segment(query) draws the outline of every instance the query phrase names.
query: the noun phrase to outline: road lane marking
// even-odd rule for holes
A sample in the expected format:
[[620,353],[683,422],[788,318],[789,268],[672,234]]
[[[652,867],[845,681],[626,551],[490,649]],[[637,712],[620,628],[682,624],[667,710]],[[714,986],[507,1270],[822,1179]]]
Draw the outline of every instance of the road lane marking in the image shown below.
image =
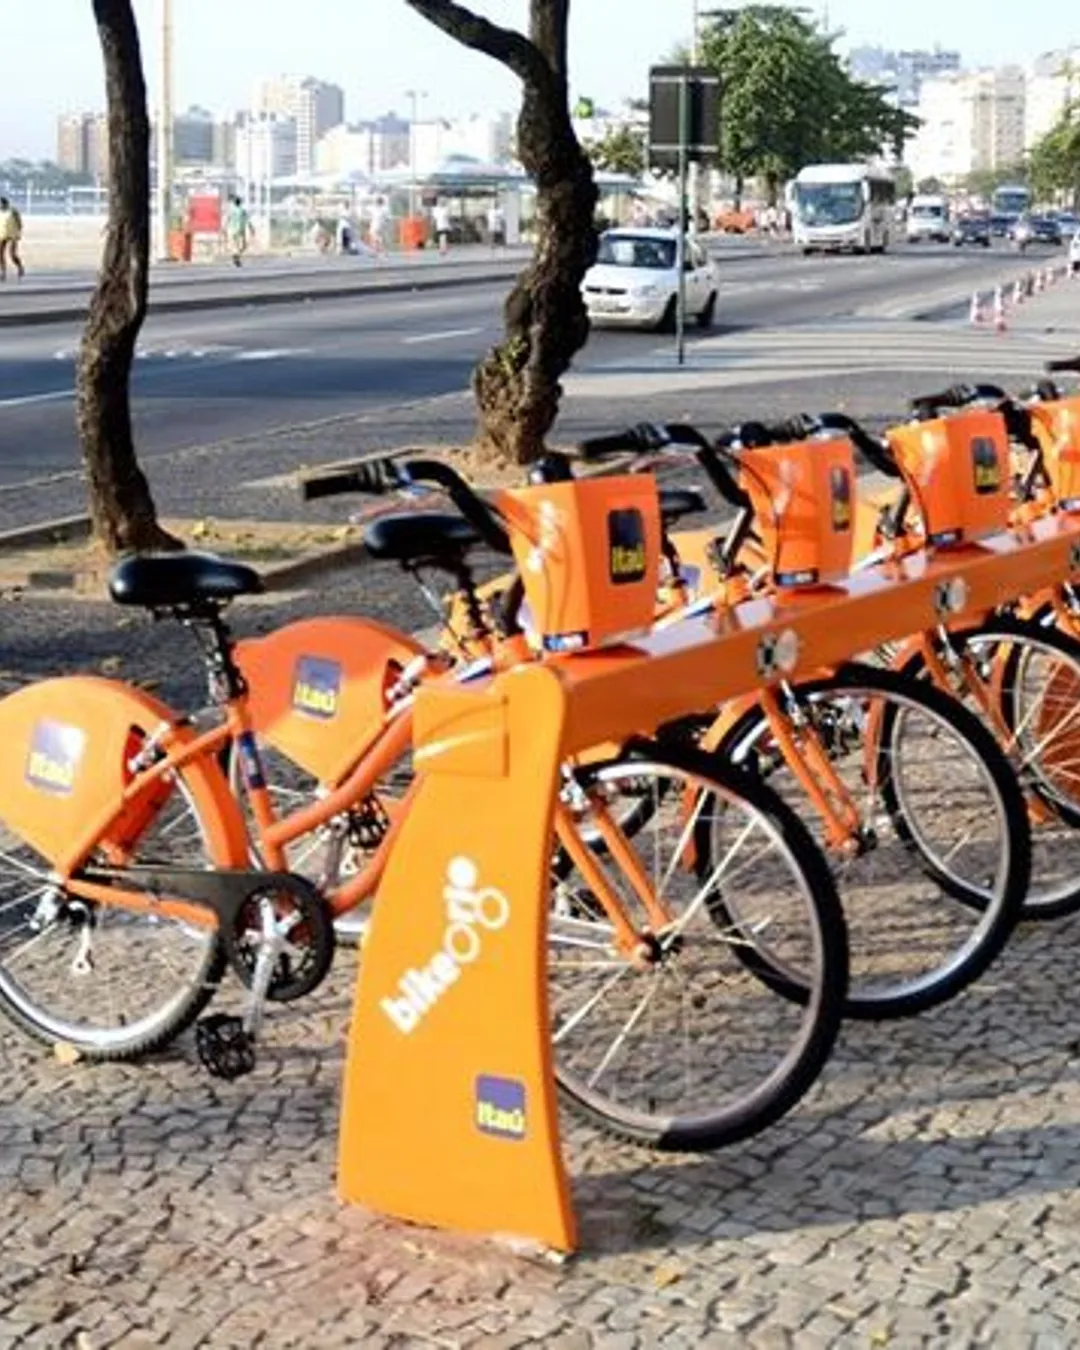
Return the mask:
[[18,396],[12,398],[0,399],[0,408],[11,408],[41,403],[72,399],[76,396],[74,389],[28,395]]
[[302,349],[254,349],[240,352],[236,356],[236,361],[265,361],[281,359],[300,354]]
[[462,329],[444,330],[411,336],[401,339],[402,345],[415,345],[475,336],[484,332],[484,327],[472,327]]

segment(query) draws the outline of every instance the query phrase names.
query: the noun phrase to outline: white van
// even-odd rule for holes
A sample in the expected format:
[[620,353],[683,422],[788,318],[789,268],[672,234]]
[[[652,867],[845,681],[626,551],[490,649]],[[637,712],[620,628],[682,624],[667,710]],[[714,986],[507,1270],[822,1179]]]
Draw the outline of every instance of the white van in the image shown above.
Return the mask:
[[907,217],[906,234],[909,243],[928,240],[946,243],[950,240],[948,200],[943,196],[937,195],[916,195],[912,200]]

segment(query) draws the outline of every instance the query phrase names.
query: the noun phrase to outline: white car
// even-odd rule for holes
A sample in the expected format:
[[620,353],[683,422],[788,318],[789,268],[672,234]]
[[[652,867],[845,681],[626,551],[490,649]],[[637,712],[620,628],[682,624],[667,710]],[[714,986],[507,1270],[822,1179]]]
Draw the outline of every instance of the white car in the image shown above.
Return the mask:
[[[675,325],[678,285],[676,230],[653,228],[615,228],[604,233],[600,239],[596,263],[588,271],[582,284],[582,293],[591,323],[615,323],[665,330]],[[685,251],[686,315],[704,329],[714,322],[718,288],[717,268],[700,244],[688,237]]]

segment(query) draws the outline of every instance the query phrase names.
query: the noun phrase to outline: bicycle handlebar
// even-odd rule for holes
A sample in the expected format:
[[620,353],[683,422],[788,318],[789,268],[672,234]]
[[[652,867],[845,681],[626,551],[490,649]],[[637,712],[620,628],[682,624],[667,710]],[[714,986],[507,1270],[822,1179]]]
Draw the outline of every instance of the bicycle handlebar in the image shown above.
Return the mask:
[[1004,401],[1008,396],[1004,390],[997,386],[988,384],[967,384],[959,383],[937,393],[917,396],[910,400],[910,406],[920,419],[928,420],[944,410],[951,409],[961,409],[975,402],[985,400]]
[[1044,369],[1048,374],[1057,373],[1067,373],[1080,374],[1080,355],[1069,358],[1060,358],[1047,361],[1044,365]]
[[441,487],[461,514],[476,530],[487,546],[497,553],[510,556],[512,551],[507,533],[489,506],[451,466],[439,461],[425,460],[401,461],[384,458],[366,460],[323,474],[312,475],[300,484],[304,500],[354,493],[385,495],[425,482]]
[[587,439],[577,444],[577,453],[584,460],[594,460],[615,454],[629,452],[639,455],[648,455],[669,450],[686,449],[691,451],[720,495],[738,511],[749,507],[749,497],[739,485],[723,457],[722,451],[739,439],[737,430],[726,432],[713,444],[696,428],[688,424],[662,424],[640,423],[621,432]]

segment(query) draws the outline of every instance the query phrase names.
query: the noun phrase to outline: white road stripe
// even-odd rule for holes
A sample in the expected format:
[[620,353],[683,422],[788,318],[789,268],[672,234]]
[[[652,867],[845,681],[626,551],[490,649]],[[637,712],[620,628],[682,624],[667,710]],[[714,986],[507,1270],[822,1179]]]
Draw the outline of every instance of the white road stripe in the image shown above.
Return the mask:
[[300,349],[255,349],[247,351],[242,351],[236,354],[236,361],[264,361],[280,359],[300,354]]
[[485,330],[482,326],[462,329],[445,330],[424,334],[415,335],[401,339],[402,345],[416,345],[479,335]]
[[75,395],[74,389],[29,395],[19,396],[12,398],[0,399],[0,408],[10,408],[41,403],[73,399]]

